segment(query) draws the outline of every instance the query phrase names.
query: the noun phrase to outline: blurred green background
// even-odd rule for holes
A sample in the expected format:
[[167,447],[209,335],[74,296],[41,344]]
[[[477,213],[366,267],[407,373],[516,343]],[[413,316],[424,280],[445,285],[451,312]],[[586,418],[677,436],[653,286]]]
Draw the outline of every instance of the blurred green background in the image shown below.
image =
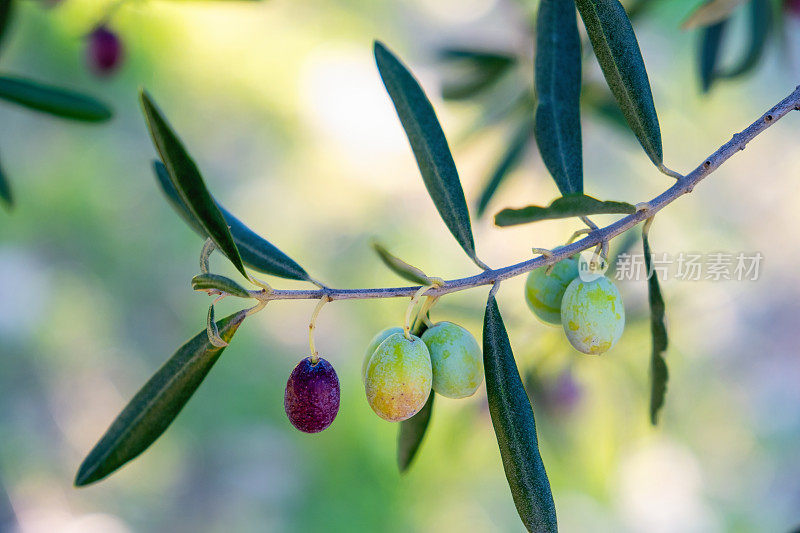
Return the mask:
[[[398,475],[395,464],[396,426],[376,418],[365,401],[359,375],[363,348],[376,330],[402,322],[406,301],[338,302],[325,307],[318,323],[317,345],[339,374],[342,390],[341,412],[330,430],[311,436],[293,430],[283,412],[283,389],[293,365],[307,354],[307,322],[315,302],[275,302],[247,322],[182,414],[150,451],[108,479],[81,491],[71,487],[78,464],[135,391],[183,341],[203,329],[208,298],[189,289],[202,243],[161,198],[149,166],[154,155],[136,99],[139,86],[149,89],[196,158],[212,191],[226,206],[328,284],[337,287],[402,285],[374,256],[368,242],[376,236],[397,254],[433,275],[449,278],[474,274],[474,267],[448,233],[426,195],[413,158],[371,58],[371,42],[378,37],[408,62],[432,98],[453,148],[471,206],[508,135],[502,124],[459,142],[480,111],[479,103],[442,103],[435,49],[455,44],[513,50],[529,58],[519,73],[525,84],[532,70],[529,5],[511,0],[357,0],[238,2],[131,1],[119,9],[111,25],[125,41],[126,61],[119,75],[100,81],[86,69],[83,38],[110,3],[93,0],[65,0],[50,10],[41,2],[22,2],[0,69],[83,90],[112,103],[117,116],[105,126],[69,123],[0,102],[0,158],[15,188],[17,207],[0,218],[0,530],[29,532],[362,531],[476,532],[521,531],[486,408],[485,388],[467,400],[439,400],[421,453],[407,476]],[[790,116],[770,129],[694,191],[662,212],[650,234],[656,252],[761,252],[765,257],[758,282],[664,281],[671,338],[669,391],[660,426],[652,428],[647,416],[650,345],[645,282],[620,282],[630,322],[619,344],[603,357],[585,357],[571,349],[560,331],[535,321],[522,299],[523,277],[503,283],[499,299],[521,371],[532,385],[540,440],[563,532],[783,532],[800,522],[800,376],[796,229],[800,223],[798,116]],[[685,173],[797,85],[797,19],[779,48],[774,42],[756,75],[700,96],[695,65],[697,33],[677,29],[696,1],[661,2],[636,25],[661,120],[667,164]],[[583,129],[587,194],[637,203],[660,193],[671,180],[655,171],[631,136],[587,115]],[[572,220],[498,229],[487,218],[474,222],[479,255],[493,267],[524,260],[532,246],[555,247],[581,226]],[[557,190],[534,151],[502,188],[488,210],[551,201]],[[486,289],[447,296],[435,309],[434,318],[458,321],[479,337]],[[588,61],[586,77],[602,80],[595,63]],[[218,256],[215,269],[236,276]],[[279,288],[302,286],[276,279]],[[217,313],[236,309],[226,300]]]

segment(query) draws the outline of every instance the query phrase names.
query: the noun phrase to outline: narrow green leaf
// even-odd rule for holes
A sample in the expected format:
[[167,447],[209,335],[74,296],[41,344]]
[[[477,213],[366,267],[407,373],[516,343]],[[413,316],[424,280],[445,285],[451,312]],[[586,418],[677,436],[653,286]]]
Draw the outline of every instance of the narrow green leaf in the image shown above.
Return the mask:
[[589,83],[584,82],[582,86],[581,98],[582,102],[587,108],[599,118],[603,119],[607,123],[621,130],[628,134],[632,134],[625,117],[607,86],[589,82]]
[[518,167],[523,160],[526,148],[531,140],[533,132],[533,122],[529,120],[525,120],[510,140],[508,148],[503,154],[498,162],[496,167],[483,189],[480,195],[476,210],[477,216],[482,216],[485,212],[489,202],[505,179],[514,169]]
[[14,5],[14,0],[0,0],[0,46],[2,46],[8,32],[15,7]]
[[542,0],[539,5],[536,34],[535,85],[537,100],[535,120],[535,134],[538,148],[546,167],[563,195],[583,192],[583,175],[580,112],[581,72],[581,45],[574,2],[570,0]]
[[668,346],[668,337],[665,320],[665,304],[663,299],[657,274],[651,271],[652,267],[652,254],[648,237],[649,225],[645,225],[642,235],[645,265],[648,276],[648,291],[651,321],[652,349],[650,371],[651,384],[650,419],[653,425],[657,424],[659,411],[664,404],[669,374],[664,354]]
[[[283,278],[290,279],[309,281],[310,277],[302,267],[276,247],[253,231],[220,204],[216,202],[217,206],[223,215],[244,263],[255,270]],[[155,160],[154,169],[158,184],[167,198],[170,204],[189,226],[204,238],[209,238],[208,234],[186,205],[173,184],[163,163]]]
[[10,183],[7,178],[0,166],[0,199],[6,209],[10,210],[14,205],[14,200],[12,191]]
[[649,81],[639,46],[634,31],[623,7],[618,0],[576,0],[577,6],[585,25],[594,50],[606,80],[629,125],[647,154],[656,166],[661,166],[663,162],[663,154],[660,128]]
[[735,78],[744,75],[757,66],[763,55],[769,35],[773,26],[772,6],[769,0],[751,0],[749,14],[749,39],[745,53],[739,61],[728,70],[719,73],[719,78]]
[[629,203],[614,201],[602,201],[586,195],[578,194],[561,197],[554,200],[548,207],[532,206],[517,209],[507,208],[498,213],[495,217],[495,224],[502,227],[553,219],[557,219],[602,214],[630,214],[635,212],[635,207]]
[[207,316],[207,324],[206,331],[209,341],[214,347],[221,348],[227,347],[229,343],[224,339],[220,335],[219,329],[215,320],[215,312],[213,304],[210,304]]
[[374,53],[377,66],[384,84],[393,102],[416,159],[427,190],[447,227],[471,259],[483,267],[476,255],[468,208],[455,164],[443,131],[430,102],[415,78],[399,60],[381,42],[374,42]]
[[245,278],[249,278],[246,272],[238,249],[232,237],[226,221],[208,190],[196,165],[177,136],[153,102],[147,92],[142,90],[140,96],[147,124],[154,144],[160,155],[175,188],[188,209],[221,251]]
[[251,297],[247,290],[233,280],[224,276],[208,273],[195,275],[190,282],[193,290],[201,291],[208,290],[216,290],[224,292],[234,296],[245,298]]
[[430,280],[426,274],[420,269],[409,264],[392,254],[383,246],[377,242],[373,242],[372,247],[386,266],[401,277],[413,283],[424,285],[430,284]]
[[[112,424],[80,466],[75,481],[75,486],[84,486],[104,478],[143,452],[161,435],[176,417],[203,380],[222,352],[224,348],[213,347],[205,329],[180,348],[150,379],[138,392]],[[220,320],[217,324],[221,336],[226,342],[230,341],[247,314],[244,310]]]
[[405,473],[409,468],[419,449],[429,424],[431,418],[435,393],[431,391],[429,398],[421,410],[409,419],[401,422],[398,432],[397,453],[397,457],[398,467],[401,473]]
[[509,66],[515,64],[517,60],[516,56],[509,54],[487,50],[483,50],[468,48],[447,47],[439,50],[439,57],[445,61],[468,61],[477,65],[493,65],[500,64]]
[[41,84],[37,82],[16,77],[0,76],[0,98],[35,110],[64,118],[81,121],[92,122],[106,121],[111,118],[112,112],[106,105],[91,97],[79,93],[56,87]]
[[686,30],[696,27],[708,26],[719,22],[729,17],[739,6],[743,4],[746,0],[709,0],[696,8],[685,21],[682,25],[682,29]]
[[521,380],[503,321],[494,295],[490,292],[484,318],[483,347],[487,394],[490,413],[500,450],[505,473],[519,514],[525,527],[532,532],[557,532],[556,512],[549,482],[539,450],[533,410]]
[[626,10],[628,14],[629,19],[632,21],[648,11],[652,7],[658,2],[655,0],[634,0],[626,5]]
[[474,97],[488,89],[498,82],[516,63],[516,57],[510,55],[488,51],[454,48],[448,48],[440,51],[440,58],[458,67],[463,67],[464,75],[456,81],[444,83],[442,89],[442,97],[446,100],[460,100]]
[[726,28],[728,24],[728,18],[704,28],[701,31],[701,35],[699,61],[699,68],[702,92],[705,93],[709,91],[714,81],[718,76],[718,64],[720,57],[720,52]]

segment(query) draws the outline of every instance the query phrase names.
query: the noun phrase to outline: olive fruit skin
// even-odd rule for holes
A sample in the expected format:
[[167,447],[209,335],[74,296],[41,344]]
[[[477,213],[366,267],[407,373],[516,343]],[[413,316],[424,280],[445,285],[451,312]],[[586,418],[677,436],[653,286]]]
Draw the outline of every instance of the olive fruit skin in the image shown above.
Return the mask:
[[421,338],[428,348],[430,354],[432,369],[432,389],[437,393],[443,396],[454,399],[463,398],[473,395],[483,381],[483,361],[481,349],[474,337],[464,328],[451,322],[443,321],[432,326],[425,331]]
[[557,325],[562,324],[561,307],[562,298],[568,286],[579,275],[578,260],[574,258],[567,258],[555,264],[549,275],[546,274],[547,267],[538,268],[531,271],[527,277],[525,287],[525,295],[528,306],[537,318],[546,324]]
[[621,296],[616,286],[607,278],[603,276],[587,282],[577,278],[568,286],[563,298],[561,311],[563,328],[570,343],[581,352],[594,355],[604,353],[617,343],[623,332],[625,321],[625,313]]
[[367,347],[362,365],[362,382],[364,382],[367,367],[371,357],[379,345],[387,338],[393,334],[398,333],[402,333],[405,331],[400,327],[390,327],[382,330],[373,337]]
[[340,402],[340,387],[338,377],[332,365],[325,359],[319,358],[316,364],[308,357],[299,362],[290,375],[285,390],[284,405],[287,416],[294,427],[306,433],[317,433],[329,427],[338,413]]
[[90,66],[95,73],[99,75],[109,75],[118,68],[121,62],[123,53],[123,48],[121,40],[115,33],[105,26],[100,26],[93,31],[88,37],[87,58]]
[[411,340],[407,339],[403,333],[395,333],[386,338],[377,348],[370,359],[366,369],[364,382],[366,395],[369,405],[377,415],[386,420],[396,422],[408,419],[422,409],[431,392],[432,374],[430,354],[424,342],[418,337],[411,335]]

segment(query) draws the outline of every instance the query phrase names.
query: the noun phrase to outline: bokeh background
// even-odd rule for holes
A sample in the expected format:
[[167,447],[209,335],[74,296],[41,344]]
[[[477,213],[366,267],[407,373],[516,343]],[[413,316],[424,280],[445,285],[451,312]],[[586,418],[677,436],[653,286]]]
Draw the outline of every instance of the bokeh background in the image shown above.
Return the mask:
[[[342,387],[341,412],[330,430],[311,436],[294,431],[283,414],[282,398],[287,374],[308,351],[306,325],[315,302],[276,302],[248,321],[179,418],[150,450],[107,480],[80,490],[71,487],[78,464],[135,391],[183,341],[203,329],[208,298],[189,289],[202,243],[161,198],[149,166],[154,155],[137,102],[138,87],[149,89],[195,156],[211,189],[226,206],[305,266],[312,275],[335,287],[385,286],[403,283],[381,265],[368,246],[373,236],[428,273],[446,278],[470,275],[475,269],[445,229],[424,189],[406,140],[372,61],[371,42],[379,37],[410,64],[434,102],[455,154],[469,203],[473,204],[510,132],[501,121],[477,135],[465,135],[482,111],[481,102],[444,103],[438,94],[444,78],[434,51],[445,45],[464,45],[514,51],[527,59],[513,75],[529,86],[532,69],[530,23],[536,4],[506,0],[355,0],[239,2],[128,1],[110,23],[126,44],[125,64],[117,75],[100,81],[86,68],[84,36],[110,4],[97,0],[64,0],[55,7],[31,0],[22,3],[0,69],[94,93],[114,106],[116,117],[108,125],[80,125],[0,103],[0,157],[16,191],[17,208],[0,218],[0,531],[44,532],[351,531],[489,532],[522,530],[506,483],[482,388],[469,400],[438,400],[429,432],[411,472],[400,477],[395,466],[396,426],[376,418],[365,401],[359,375],[363,347],[378,329],[401,322],[406,301],[339,302],[323,309],[316,343],[338,371]],[[664,281],[671,340],[667,358],[672,378],[660,425],[651,428],[647,416],[650,345],[645,282],[620,282],[630,321],[620,343],[603,357],[584,357],[570,348],[560,331],[535,321],[522,299],[523,277],[503,283],[499,298],[521,371],[531,386],[543,457],[551,480],[561,528],[566,532],[783,532],[800,523],[800,371],[797,323],[800,318],[797,232],[800,116],[788,116],[761,136],[693,192],[660,214],[650,235],[656,252],[760,252],[765,256],[758,281]],[[636,26],[660,115],[667,163],[684,173],[794,88],[800,78],[797,21],[789,20],[788,40],[773,39],[766,60],[749,79],[716,85],[710,95],[701,96],[696,74],[697,33],[678,29],[696,1],[659,2]],[[637,203],[657,195],[671,180],[655,171],[632,137],[587,113],[583,127],[587,194]],[[493,267],[524,260],[532,246],[555,247],[581,226],[576,222],[550,222],[505,229],[493,228],[490,216],[474,222],[479,254]],[[499,192],[489,209],[549,202],[558,194],[534,149]],[[444,298],[433,317],[458,321],[479,337],[486,290],[482,288]],[[587,62],[586,79],[603,80],[593,62]],[[744,41],[744,21],[738,21],[732,42]],[[213,266],[234,276],[232,269],[217,257]],[[226,300],[217,313],[237,308]],[[276,279],[281,288],[301,285]]]

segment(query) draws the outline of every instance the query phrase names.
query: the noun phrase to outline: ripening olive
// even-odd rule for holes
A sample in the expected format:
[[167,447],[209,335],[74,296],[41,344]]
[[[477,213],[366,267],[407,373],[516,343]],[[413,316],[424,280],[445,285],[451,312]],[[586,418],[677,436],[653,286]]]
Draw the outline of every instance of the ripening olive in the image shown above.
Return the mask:
[[483,363],[481,350],[476,340],[466,329],[454,323],[445,321],[437,323],[425,331],[421,338],[429,349],[432,367],[432,387],[435,392],[443,396],[451,398],[462,398],[470,396],[477,390],[483,379]]
[[534,314],[543,322],[554,325],[561,324],[561,304],[564,293],[567,287],[579,274],[577,258],[567,258],[555,264],[548,276],[546,267],[538,268],[530,272],[527,278],[525,286],[525,293],[527,304]]
[[123,47],[122,42],[117,34],[105,26],[99,26],[88,36],[87,55],[88,64],[97,75],[109,75],[118,68],[121,62],[123,53]]
[[564,294],[561,307],[562,323],[567,338],[576,349],[587,354],[601,354],[610,349],[620,338],[624,329],[625,313],[620,293],[614,284],[604,275],[591,281],[586,281],[576,278],[567,288]]
[[390,327],[384,329],[375,335],[370,342],[367,347],[362,365],[362,383],[364,380],[367,366],[372,355],[380,344],[391,335],[397,333],[403,333],[403,328],[399,327]]
[[384,340],[374,352],[367,366],[364,380],[366,396],[369,404],[378,416],[389,421],[401,421],[409,418],[415,414],[423,407],[431,392],[432,375],[430,354],[424,342],[418,337],[412,335],[410,340],[402,333],[394,333]]
[[287,382],[284,401],[285,411],[292,425],[299,430],[308,433],[315,433],[326,429],[333,421],[338,413],[340,400],[340,389],[338,377],[331,364],[322,357],[314,364],[309,356],[299,362],[292,372]]

